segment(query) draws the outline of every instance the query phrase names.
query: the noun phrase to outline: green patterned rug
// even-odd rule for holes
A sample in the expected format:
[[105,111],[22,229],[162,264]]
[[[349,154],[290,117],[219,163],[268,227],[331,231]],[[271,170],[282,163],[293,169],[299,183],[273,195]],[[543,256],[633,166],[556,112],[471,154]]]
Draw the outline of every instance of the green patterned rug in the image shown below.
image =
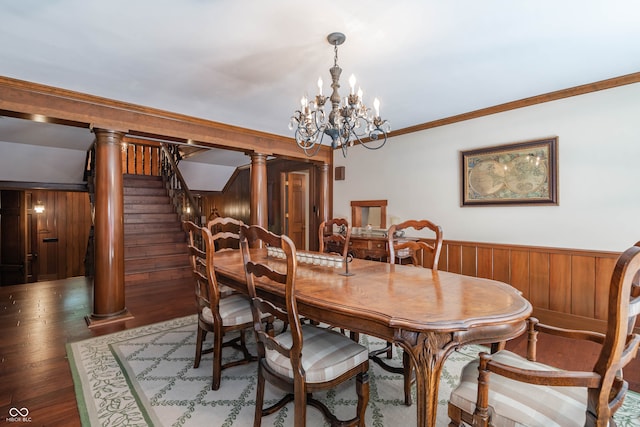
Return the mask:
[[[211,391],[211,354],[205,355],[198,369],[193,368],[196,334],[195,315],[86,340],[66,345],[72,370],[79,409],[83,426],[253,426],[256,373],[256,363],[231,368],[224,370],[220,390]],[[366,425],[378,427],[387,426],[410,426],[416,424],[415,405],[407,408],[403,403],[403,383],[401,375],[392,375],[380,369],[375,363],[370,363],[370,397],[366,417]],[[452,354],[447,360],[441,380],[437,425],[445,427],[448,423],[446,405],[451,389],[457,384],[461,367],[481,350],[479,346],[469,346]],[[318,394],[339,417],[350,418],[355,414],[356,397],[354,383],[348,382],[334,391]],[[631,392],[616,417],[619,426],[640,426],[640,395]],[[292,426],[292,403],[279,412],[263,419],[262,426]],[[309,407],[307,414],[309,426],[321,426],[325,424],[319,412]],[[372,349],[385,345],[381,340],[363,336],[360,342]],[[265,400],[275,401],[280,392],[267,384]],[[235,358],[234,350],[224,349],[223,358]],[[394,357],[399,362],[400,349]]]

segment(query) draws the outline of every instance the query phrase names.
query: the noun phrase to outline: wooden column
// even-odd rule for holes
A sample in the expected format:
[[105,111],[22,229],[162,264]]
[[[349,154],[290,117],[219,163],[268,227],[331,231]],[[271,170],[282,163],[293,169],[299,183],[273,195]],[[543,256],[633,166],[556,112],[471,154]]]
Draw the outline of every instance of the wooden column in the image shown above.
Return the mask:
[[95,253],[94,300],[93,313],[86,319],[89,327],[125,320],[132,317],[125,307],[124,271],[124,211],[121,143],[124,133],[116,131],[101,129],[93,129],[96,136],[95,185],[95,218],[94,223]]
[[251,167],[250,178],[251,182],[250,197],[250,221],[252,225],[259,225],[268,229],[268,211],[267,188],[267,182],[266,155],[258,153],[251,153]]
[[319,174],[319,178],[320,190],[319,188],[320,196],[318,213],[319,217],[318,225],[323,221],[330,219],[330,202],[329,198],[330,174],[329,175],[330,168],[329,164],[324,163],[318,166]]

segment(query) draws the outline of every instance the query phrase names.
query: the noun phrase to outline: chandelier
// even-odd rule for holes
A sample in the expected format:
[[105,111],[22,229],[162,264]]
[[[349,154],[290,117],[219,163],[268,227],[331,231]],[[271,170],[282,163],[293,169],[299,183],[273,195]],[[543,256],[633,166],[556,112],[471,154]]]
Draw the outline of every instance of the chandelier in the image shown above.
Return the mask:
[[[301,109],[295,111],[289,123],[289,130],[295,129],[295,138],[298,145],[310,157],[315,155],[318,151],[326,134],[330,137],[332,150],[340,147],[345,158],[349,147],[357,142],[366,148],[373,150],[381,148],[386,142],[390,127],[387,121],[381,119],[379,114],[380,102],[376,97],[373,104],[375,113],[362,102],[362,90],[355,91],[356,80],[354,74],[349,78],[350,94],[342,100],[338,92],[339,80],[342,70],[337,64],[338,56],[338,46],[345,42],[346,38],[344,34],[336,32],[327,36],[328,42],[334,46],[334,65],[329,70],[332,81],[331,86],[333,90],[330,97],[323,96],[322,91],[323,83],[322,78],[318,79],[318,93],[313,101],[309,100],[306,95],[301,98]],[[327,99],[331,104],[331,109],[327,117],[324,109]]]

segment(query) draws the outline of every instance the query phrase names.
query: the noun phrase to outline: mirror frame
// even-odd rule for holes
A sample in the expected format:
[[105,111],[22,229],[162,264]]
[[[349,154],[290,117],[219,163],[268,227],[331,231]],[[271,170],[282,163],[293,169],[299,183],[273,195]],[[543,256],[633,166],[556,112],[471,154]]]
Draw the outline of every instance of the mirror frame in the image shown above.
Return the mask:
[[380,229],[386,229],[386,214],[387,200],[364,200],[360,201],[351,201],[352,215],[352,227],[362,227],[367,224],[362,224],[362,214],[363,208],[379,207],[381,209],[380,222]]

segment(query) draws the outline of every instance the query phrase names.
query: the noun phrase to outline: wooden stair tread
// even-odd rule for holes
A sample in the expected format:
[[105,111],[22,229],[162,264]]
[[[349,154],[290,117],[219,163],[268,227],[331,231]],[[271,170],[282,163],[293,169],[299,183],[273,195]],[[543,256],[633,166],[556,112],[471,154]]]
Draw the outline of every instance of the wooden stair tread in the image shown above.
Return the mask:
[[172,203],[162,177],[124,175],[124,234],[125,258],[124,262],[125,278],[125,285],[130,286],[145,283],[160,283],[178,280],[183,281],[189,280],[192,274],[189,262],[185,233],[182,227],[181,219]]

